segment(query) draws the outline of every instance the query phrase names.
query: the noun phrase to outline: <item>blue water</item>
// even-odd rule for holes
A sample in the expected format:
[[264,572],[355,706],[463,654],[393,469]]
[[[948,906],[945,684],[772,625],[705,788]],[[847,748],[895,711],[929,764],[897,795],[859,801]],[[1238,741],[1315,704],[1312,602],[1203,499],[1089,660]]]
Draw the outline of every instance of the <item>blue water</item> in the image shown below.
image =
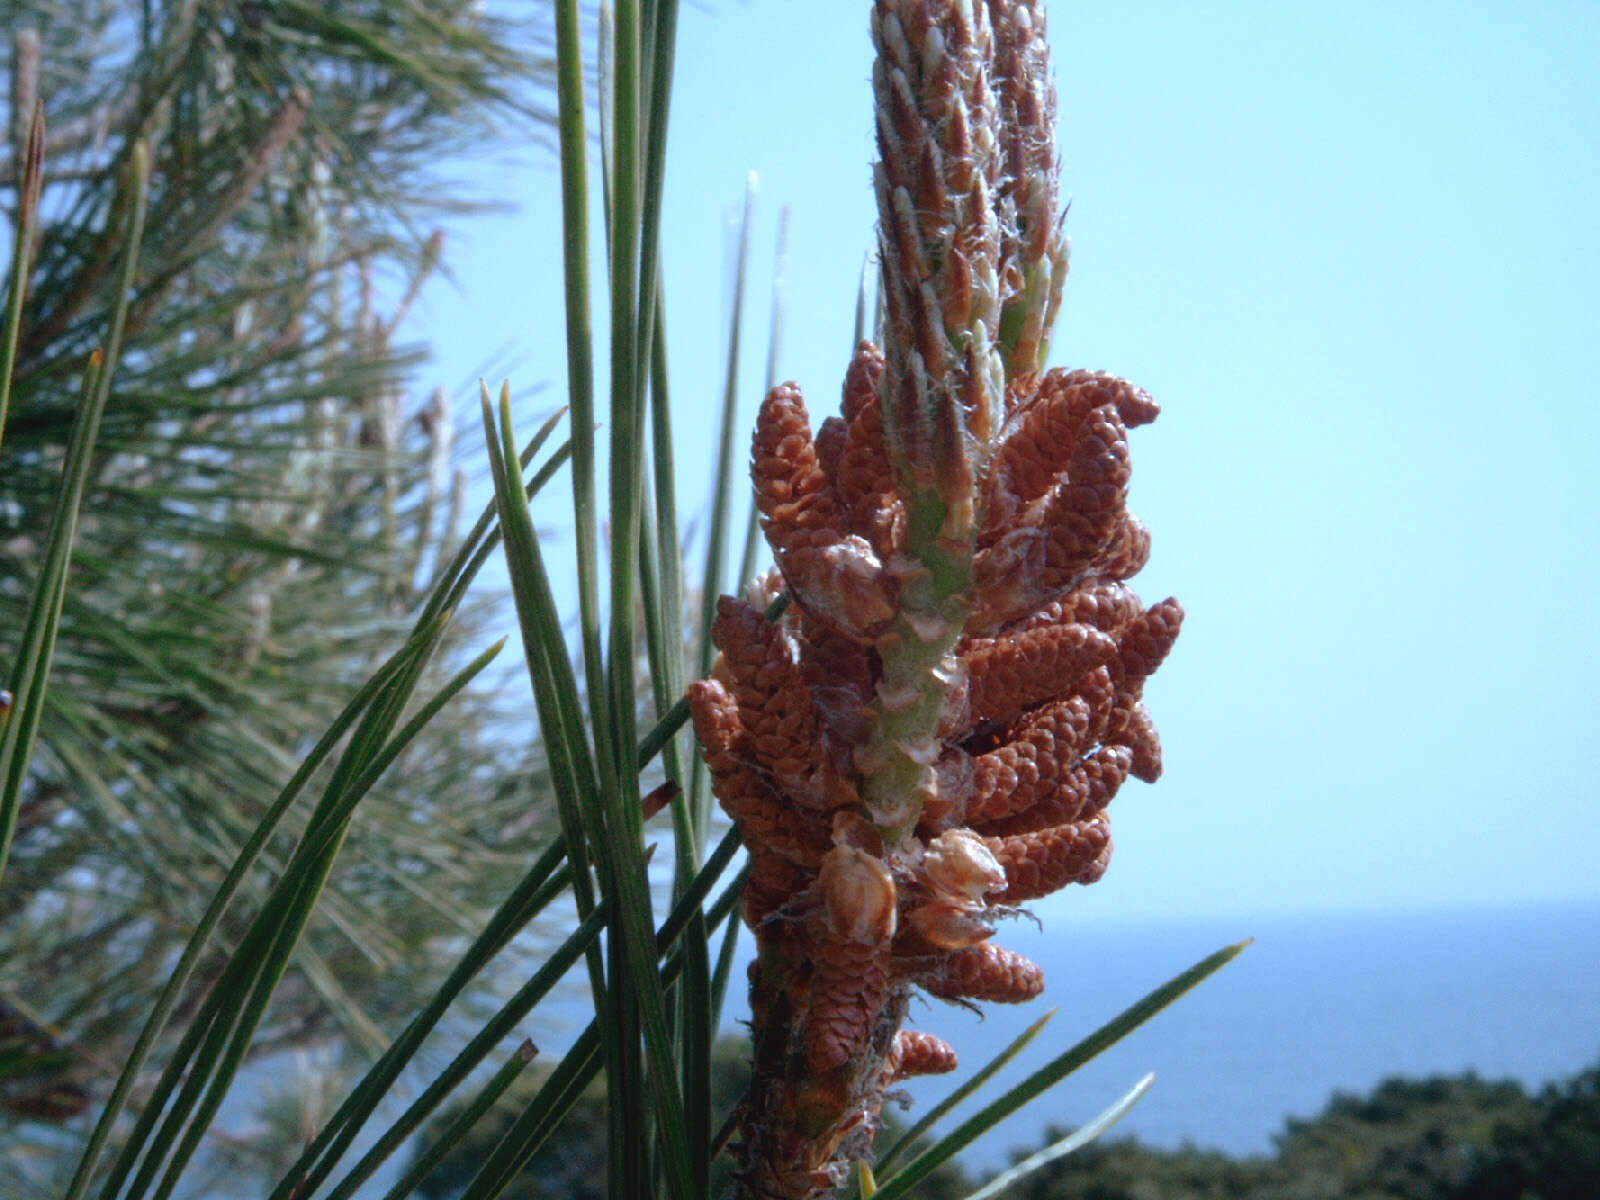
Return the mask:
[[912,1120],[990,1058],[1052,1005],[1060,1011],[1027,1052],[955,1115],[959,1120],[1179,971],[1224,945],[1252,936],[1257,940],[1238,960],[967,1151],[962,1160],[977,1172],[1006,1164],[1009,1149],[1038,1149],[1046,1124],[1085,1124],[1151,1070],[1158,1075],[1153,1089],[1115,1129],[1158,1146],[1196,1145],[1241,1154],[1268,1152],[1286,1117],[1317,1114],[1333,1090],[1366,1090],[1391,1074],[1477,1073],[1538,1084],[1600,1062],[1600,903],[1493,911],[1254,919],[1039,930],[1024,922],[1009,926],[997,940],[1033,958],[1046,969],[1046,995],[1028,1006],[990,1007],[986,1019],[942,1004],[917,1006],[914,1024],[942,1034],[958,1048],[963,1068],[957,1075],[913,1082]]
[[[1387,1076],[1477,1071],[1487,1078],[1515,1077],[1532,1086],[1574,1073],[1600,1060],[1600,902],[1577,905],[1422,914],[1259,918],[1073,927],[1054,916],[1044,931],[1022,920],[1006,926],[996,940],[1033,958],[1046,969],[1046,995],[1026,1006],[990,1006],[986,1018],[942,1003],[915,1003],[912,1023],[950,1039],[963,1060],[956,1075],[910,1082],[913,1121],[1052,1006],[1060,1011],[1023,1056],[947,1119],[946,1130],[1172,976],[1218,948],[1250,937],[1257,940],[1233,963],[968,1150],[961,1159],[976,1176],[1008,1164],[1010,1151],[1038,1149],[1047,1125],[1074,1126],[1089,1121],[1151,1070],[1158,1075],[1153,1089],[1114,1130],[1166,1148],[1192,1143],[1238,1154],[1268,1152],[1287,1115],[1314,1116],[1334,1089],[1365,1091]],[[590,1012],[581,997],[570,994],[542,1015],[539,1042],[554,1059]],[[382,1196],[408,1158],[400,1154],[361,1194]],[[741,996],[730,996],[729,1029],[745,1014]]]

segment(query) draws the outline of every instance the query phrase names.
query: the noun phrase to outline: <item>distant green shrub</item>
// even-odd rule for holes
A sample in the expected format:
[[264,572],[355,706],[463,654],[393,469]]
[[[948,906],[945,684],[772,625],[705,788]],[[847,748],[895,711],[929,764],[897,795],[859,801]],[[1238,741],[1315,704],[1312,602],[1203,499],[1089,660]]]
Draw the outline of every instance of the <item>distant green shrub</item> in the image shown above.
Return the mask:
[[[1350,1200],[1590,1200],[1600,1193],[1600,1069],[1600,1064],[1531,1096],[1519,1082],[1482,1080],[1475,1074],[1414,1080],[1392,1077],[1364,1096],[1336,1092],[1320,1115],[1307,1120],[1291,1119],[1276,1140],[1276,1154],[1238,1158],[1198,1148],[1154,1149],[1132,1139],[1095,1143],[1028,1176],[1003,1192],[1004,1200]],[[1046,1142],[1065,1136],[1065,1130],[1051,1129]]]

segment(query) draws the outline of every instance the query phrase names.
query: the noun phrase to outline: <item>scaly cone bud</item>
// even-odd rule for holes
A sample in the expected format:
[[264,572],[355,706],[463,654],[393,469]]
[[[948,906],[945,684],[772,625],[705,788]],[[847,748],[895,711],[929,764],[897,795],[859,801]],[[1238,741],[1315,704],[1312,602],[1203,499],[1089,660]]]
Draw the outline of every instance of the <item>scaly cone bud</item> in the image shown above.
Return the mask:
[[874,170],[880,218],[882,279],[887,321],[887,369],[882,391],[885,439],[914,511],[929,489],[950,509],[941,532],[957,543],[969,535],[972,479],[981,472],[1006,388],[1003,364],[996,348],[1002,305],[1002,229],[996,204],[1005,173],[995,92],[990,77],[995,48],[986,5],[968,0],[878,0],[873,13],[873,35],[878,54],[873,76],[880,161]]
[[960,682],[953,650],[969,608],[975,541],[981,517],[977,481],[985,476],[1006,390],[1005,366],[998,344],[1003,300],[1002,255],[1007,236],[997,204],[1006,180],[996,93],[991,80],[995,47],[986,4],[969,0],[878,0],[873,15],[876,119],[881,159],[875,168],[887,337],[879,397],[882,433],[904,516],[905,546],[884,565],[900,604],[892,625],[876,639],[883,672],[869,716],[869,735],[855,756],[867,809],[893,843],[908,837],[924,809],[938,799],[938,726],[947,698]]
[[1030,0],[986,0],[995,43],[995,76],[1004,169],[999,205],[1004,233],[1001,262],[1004,296],[999,337],[1009,379],[1042,370],[1069,265],[1069,247],[1058,211],[1059,160],[1055,138],[1056,91],[1051,77],[1044,8]]

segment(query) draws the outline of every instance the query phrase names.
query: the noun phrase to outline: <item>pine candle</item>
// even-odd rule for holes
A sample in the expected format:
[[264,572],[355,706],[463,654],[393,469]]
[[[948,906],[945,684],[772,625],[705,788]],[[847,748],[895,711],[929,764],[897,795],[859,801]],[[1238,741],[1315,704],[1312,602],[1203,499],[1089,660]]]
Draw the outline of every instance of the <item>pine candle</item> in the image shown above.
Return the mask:
[[1183,610],[1170,598],[1147,609],[1125,584],[1149,558],[1150,534],[1125,506],[1131,471],[1127,432],[1160,411],[1145,391],[1107,374],[1042,369],[1069,259],[1058,210],[1054,99],[1041,5],[1024,0],[877,0],[873,14],[884,347],[862,344],[846,372],[841,410],[814,432],[798,386],[775,387],[759,411],[751,461],[757,501],[777,567],[758,603],[786,589],[794,603],[774,621],[756,604],[724,596],[712,635],[721,653],[711,676],[689,690],[696,727],[722,808],[738,823],[753,864],[742,907],[759,945],[752,971],[753,1081],[740,1126],[741,1195],[787,1199],[831,1192],[869,1150],[887,1086],[902,1078],[954,1069],[956,1051],[935,1037],[900,1029],[913,988],[955,1002],[1022,1002],[1041,993],[1041,969],[990,940],[996,920],[1069,884],[1098,880],[1112,852],[1106,807],[1128,775],[1152,782],[1161,774],[1161,747],[1142,700],[1143,684],[1173,646]]

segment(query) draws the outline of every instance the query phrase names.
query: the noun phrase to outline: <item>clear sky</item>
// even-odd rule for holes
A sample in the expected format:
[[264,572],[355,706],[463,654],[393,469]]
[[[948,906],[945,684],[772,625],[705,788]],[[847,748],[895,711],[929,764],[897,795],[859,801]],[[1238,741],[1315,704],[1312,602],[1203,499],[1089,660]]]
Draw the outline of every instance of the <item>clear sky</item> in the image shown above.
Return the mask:
[[[1497,4],[1052,4],[1050,13],[1074,266],[1052,352],[1055,365],[1115,370],[1149,388],[1165,408],[1158,423],[1135,434],[1132,507],[1155,531],[1155,558],[1135,583],[1148,602],[1175,593],[1190,613],[1178,647],[1147,693],[1166,746],[1167,775],[1154,789],[1131,780],[1113,806],[1118,855],[1103,882],[1040,905],[1095,919],[1600,899],[1596,634],[1600,331],[1600,7],[1508,2]],[[729,222],[751,170],[760,177],[741,425],[749,430],[762,377],[777,210],[792,210],[788,313],[779,374],[803,383],[816,420],[836,406],[862,255],[872,241],[870,62],[866,0],[718,2],[683,8],[671,132],[664,265],[683,515],[701,513],[711,467],[727,314]],[[455,233],[448,253],[460,288],[433,288],[418,312],[442,381],[456,384],[509,345],[526,419],[549,408],[564,379],[555,169],[534,152],[495,178],[520,215],[477,219]],[[558,539],[570,490],[565,475],[535,516]],[[462,408],[463,450],[480,462],[474,406]]]

